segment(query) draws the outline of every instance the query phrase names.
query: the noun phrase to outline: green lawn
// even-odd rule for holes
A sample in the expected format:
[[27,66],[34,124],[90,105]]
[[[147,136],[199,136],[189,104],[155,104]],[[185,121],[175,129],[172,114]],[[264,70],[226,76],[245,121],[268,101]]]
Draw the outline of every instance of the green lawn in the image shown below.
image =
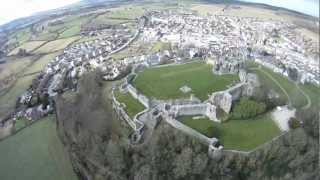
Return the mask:
[[[272,120],[268,114],[266,114],[253,119],[243,120],[230,120],[224,123],[219,123],[211,121],[207,119],[197,119],[195,120],[190,117],[184,117],[182,120],[183,123],[193,128],[206,135],[212,135],[216,136],[223,144],[225,149],[249,151],[279,135],[280,135],[280,131],[276,124]],[[215,130],[217,132],[211,132]]]
[[307,85],[299,85],[302,90],[308,95],[311,101],[311,105],[317,107],[319,110],[320,106],[320,87],[318,86],[313,85],[309,84]]
[[17,131],[25,127],[29,124],[28,120],[24,118],[21,118],[17,120],[15,124],[15,131]]
[[130,118],[132,118],[138,113],[144,110],[145,108],[139,101],[134,98],[128,93],[123,94],[118,91],[114,93],[117,99],[120,103],[124,103],[126,105],[125,110],[128,114]]
[[178,89],[185,85],[186,85],[192,89],[192,93],[197,97],[202,100],[206,100],[209,94],[216,91],[220,91],[226,89],[228,85],[235,81],[238,81],[238,75],[214,75],[212,72],[212,66],[201,62],[192,63],[181,65],[147,69],[138,75],[133,84],[138,90],[147,96],[151,97],[155,97],[159,99],[173,99],[185,97],[189,97],[190,94],[184,94]]
[[3,180],[58,180],[76,180],[77,178],[73,170],[67,154],[63,148],[62,144],[58,138],[54,118],[49,117],[36,123],[16,134],[0,142],[0,179]]
[[[278,85],[266,75],[266,73],[273,77],[282,87],[287,93],[291,101],[292,105],[296,108],[300,108],[304,106],[308,103],[307,99],[300,90],[296,87],[295,83],[291,81],[286,77],[274,72],[271,70],[265,67],[261,67],[261,69],[257,68],[250,71],[255,73],[259,76],[260,82],[276,92],[283,98],[288,99],[284,92],[280,89]],[[312,104],[313,105],[319,105],[319,98],[320,88],[315,86],[316,85],[300,85],[301,89],[310,97]],[[251,62],[250,67],[257,67],[257,64]]]
[[208,137],[215,137],[214,130],[214,125],[213,121],[210,120],[206,118],[198,119],[192,119],[192,117],[190,116],[187,116],[179,118],[181,121],[181,122],[190,127],[191,127],[196,130],[202,134],[207,136]]

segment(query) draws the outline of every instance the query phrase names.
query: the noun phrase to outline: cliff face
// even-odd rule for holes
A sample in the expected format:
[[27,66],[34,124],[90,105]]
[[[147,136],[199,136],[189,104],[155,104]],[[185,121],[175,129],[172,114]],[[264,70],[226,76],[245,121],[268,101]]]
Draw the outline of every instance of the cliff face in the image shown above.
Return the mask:
[[214,179],[240,180],[251,179],[319,179],[318,170],[318,129],[313,127],[318,126],[318,117],[310,117],[306,127],[292,131],[270,144],[248,156],[228,153],[224,153],[219,161],[211,159],[207,156],[207,146],[201,145],[198,141],[187,136],[161,121],[149,141],[139,146],[133,146],[129,144],[128,139],[131,131],[125,122],[121,122],[113,111],[108,95],[111,89],[111,85],[102,83],[95,73],[86,75],[80,82],[79,93],[75,94],[66,94],[56,99],[58,123],[58,130],[61,138],[71,154],[72,164],[81,179],[136,180],[156,180],[201,179],[205,180]]

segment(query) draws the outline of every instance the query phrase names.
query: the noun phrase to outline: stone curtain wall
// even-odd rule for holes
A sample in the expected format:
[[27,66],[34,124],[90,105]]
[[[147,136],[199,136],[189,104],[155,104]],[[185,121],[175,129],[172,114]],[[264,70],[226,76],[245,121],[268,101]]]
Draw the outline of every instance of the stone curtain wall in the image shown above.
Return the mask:
[[142,104],[146,107],[149,108],[150,102],[150,101],[147,97],[142,94],[139,93],[136,88],[131,85],[132,84],[127,84],[127,89],[130,94]]
[[178,129],[192,137],[194,137],[198,139],[203,143],[209,146],[213,141],[217,141],[217,139],[215,138],[209,138],[203,135],[197,131],[189,127],[178,121],[172,117],[170,116],[166,113],[164,113],[164,120],[172,126],[177,129]]
[[137,127],[135,123],[127,114],[121,105],[121,103],[117,101],[115,97],[113,92],[112,91],[113,101],[113,107],[118,115],[128,123],[132,128],[132,129],[136,131],[137,129]]
[[175,117],[182,116],[203,115],[207,116],[210,120],[217,121],[218,121],[216,117],[216,108],[215,106],[208,103],[202,103],[200,104],[192,104],[180,105],[176,105],[172,106],[172,110],[171,111]]

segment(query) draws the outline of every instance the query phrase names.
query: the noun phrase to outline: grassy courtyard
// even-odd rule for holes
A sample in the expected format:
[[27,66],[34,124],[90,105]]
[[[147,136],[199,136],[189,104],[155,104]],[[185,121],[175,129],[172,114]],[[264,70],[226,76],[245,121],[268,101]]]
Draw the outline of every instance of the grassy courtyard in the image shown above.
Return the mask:
[[[133,84],[138,90],[144,94],[149,97],[154,97],[160,99],[174,99],[178,98],[189,97],[191,93],[202,100],[206,100],[209,94],[216,91],[220,91],[226,89],[228,85],[232,84],[234,82],[239,80],[237,75],[214,75],[212,72],[212,66],[201,62],[195,62],[188,64],[147,69],[140,73],[134,81]],[[193,90],[188,93],[184,93],[180,91],[180,88],[185,85],[191,88]]]
[[49,117],[42,120],[14,135],[0,142],[0,180],[16,180],[20,179],[29,180],[71,180],[76,180],[77,178],[73,170],[67,154],[63,148],[63,146],[57,135],[55,122],[53,117]]
[[268,113],[264,115],[260,116],[253,119],[239,120],[230,120],[224,123],[219,123],[211,121],[208,119],[192,119],[192,117],[182,117],[181,122],[193,128],[203,134],[209,137],[213,136],[218,138],[223,144],[225,149],[249,151],[279,135],[280,135],[280,131],[276,124],[272,120]]
[[134,98],[128,93],[123,94],[118,91],[114,93],[117,99],[120,103],[124,103],[126,105],[125,110],[128,114],[130,118],[132,118],[138,113],[144,110],[145,108],[139,101]]

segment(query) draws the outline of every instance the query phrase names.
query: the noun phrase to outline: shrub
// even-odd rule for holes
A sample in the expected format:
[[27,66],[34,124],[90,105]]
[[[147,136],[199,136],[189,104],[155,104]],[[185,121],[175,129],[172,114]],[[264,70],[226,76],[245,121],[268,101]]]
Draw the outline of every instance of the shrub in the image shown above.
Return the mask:
[[205,135],[211,138],[212,137],[219,138],[221,134],[221,132],[219,128],[215,126],[209,126],[207,129],[207,133]]
[[288,122],[290,129],[295,129],[301,126],[300,121],[293,117],[291,117]]
[[266,107],[265,103],[259,102],[257,102],[246,97],[242,97],[239,102],[235,104],[235,105],[232,111],[232,118],[237,119],[246,119],[255,117],[260,114],[264,113],[266,111]]

